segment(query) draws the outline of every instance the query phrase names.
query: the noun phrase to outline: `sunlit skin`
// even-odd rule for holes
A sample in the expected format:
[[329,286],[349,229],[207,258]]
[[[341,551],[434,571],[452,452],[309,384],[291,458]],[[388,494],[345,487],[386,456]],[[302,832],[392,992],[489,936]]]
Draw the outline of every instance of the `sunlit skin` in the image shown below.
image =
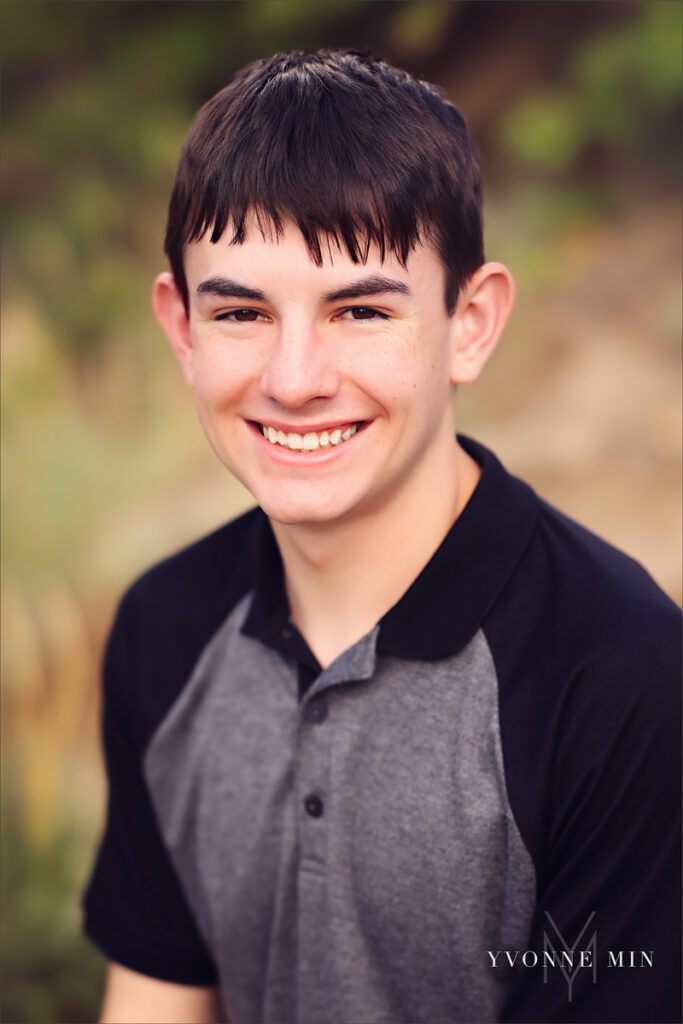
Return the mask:
[[[252,224],[242,245],[230,245],[228,232],[214,245],[207,235],[186,247],[185,267],[189,293],[189,319],[170,273],[161,274],[155,283],[153,305],[192,389],[202,426],[218,458],[244,483],[271,520],[283,555],[294,621],[307,624],[309,643],[322,593],[335,589],[336,627],[316,646],[330,658],[345,636],[356,635],[368,618],[375,621],[402,593],[430,557],[476,486],[479,470],[454,439],[453,386],[476,379],[493,349],[511,309],[514,288],[507,269],[491,262],[478,269],[461,293],[453,316],[445,310],[445,270],[431,245],[418,245],[404,266],[391,254],[382,261],[375,247],[364,264],[354,264],[346,252],[329,246],[320,267],[314,264],[298,228],[288,223],[281,238],[265,237]],[[301,434],[363,423],[357,434],[345,443],[308,454],[289,451],[263,438],[258,423]],[[343,614],[345,591],[355,611]],[[369,566],[372,576],[361,590]]]

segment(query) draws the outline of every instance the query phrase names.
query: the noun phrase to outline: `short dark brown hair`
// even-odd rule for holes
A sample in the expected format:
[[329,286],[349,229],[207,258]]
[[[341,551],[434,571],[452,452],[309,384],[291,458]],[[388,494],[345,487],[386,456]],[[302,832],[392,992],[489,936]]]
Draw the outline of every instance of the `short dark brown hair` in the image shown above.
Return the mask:
[[391,250],[404,265],[413,247],[423,239],[433,243],[446,270],[446,308],[451,314],[464,281],[484,262],[481,179],[478,158],[462,115],[435,87],[368,54],[346,49],[278,54],[249,65],[199,110],[181,154],[168,212],[165,251],[187,310],[189,304],[183,257],[184,246],[212,229],[210,241],[220,240],[230,219],[233,230],[231,244],[244,241],[247,216],[253,213],[262,232],[267,224],[279,236],[287,219],[297,224],[317,265],[322,263],[321,238],[345,247],[354,262],[365,262],[370,244],[378,244],[382,258]]

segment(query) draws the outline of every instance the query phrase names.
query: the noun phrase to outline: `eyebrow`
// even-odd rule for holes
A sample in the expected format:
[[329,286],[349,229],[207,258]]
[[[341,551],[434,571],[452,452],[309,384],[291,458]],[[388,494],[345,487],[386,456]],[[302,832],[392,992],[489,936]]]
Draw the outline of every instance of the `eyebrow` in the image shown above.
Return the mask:
[[[371,275],[346,286],[327,293],[323,296],[323,302],[328,303],[378,295],[386,293],[395,293],[410,296],[410,290],[406,284],[398,280],[380,275]],[[213,276],[201,282],[197,288],[197,294],[218,296],[224,298],[235,298],[263,302],[267,301],[265,293],[258,289],[247,287],[232,279],[221,276]]]
[[406,284],[400,281],[380,275],[371,275],[347,286],[328,293],[323,297],[326,303],[371,296],[387,293],[396,293],[410,296],[410,290]]
[[201,282],[196,289],[197,293],[201,295],[205,294],[214,295],[226,298],[236,298],[263,302],[267,300],[263,291],[245,286],[231,279],[220,276],[214,276]]

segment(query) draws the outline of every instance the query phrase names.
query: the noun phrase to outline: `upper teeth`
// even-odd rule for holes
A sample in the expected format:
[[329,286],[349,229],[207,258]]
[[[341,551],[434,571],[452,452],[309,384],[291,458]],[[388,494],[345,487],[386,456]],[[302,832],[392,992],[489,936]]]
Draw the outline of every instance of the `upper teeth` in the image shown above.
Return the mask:
[[273,444],[278,444],[293,450],[314,451],[320,447],[324,447],[337,445],[347,440],[357,432],[358,425],[354,424],[343,429],[339,428],[329,431],[325,430],[319,433],[311,432],[303,434],[292,432],[287,433],[269,426],[261,425],[262,434]]

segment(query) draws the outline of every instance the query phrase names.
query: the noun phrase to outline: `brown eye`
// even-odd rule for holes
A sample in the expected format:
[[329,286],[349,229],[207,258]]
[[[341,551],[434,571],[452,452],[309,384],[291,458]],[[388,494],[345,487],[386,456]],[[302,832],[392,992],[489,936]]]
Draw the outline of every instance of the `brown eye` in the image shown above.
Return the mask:
[[220,321],[231,320],[242,323],[253,322],[256,320],[259,314],[256,310],[245,308],[246,309],[235,310],[217,315],[216,320]]
[[346,312],[351,313],[353,320],[359,320],[388,319],[388,316],[371,307],[351,307]]

